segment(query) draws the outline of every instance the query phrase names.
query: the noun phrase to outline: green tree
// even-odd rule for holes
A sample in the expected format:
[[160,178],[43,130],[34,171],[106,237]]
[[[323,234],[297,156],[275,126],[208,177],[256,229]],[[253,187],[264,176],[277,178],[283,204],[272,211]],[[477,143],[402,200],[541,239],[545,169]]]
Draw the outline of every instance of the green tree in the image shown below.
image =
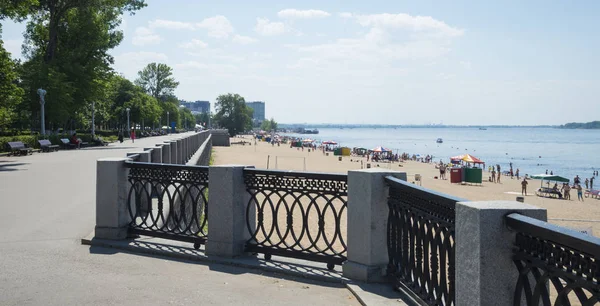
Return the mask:
[[18,77],[17,70],[17,65],[11,58],[10,54],[4,49],[2,40],[0,38],[0,129],[6,128],[8,126],[15,120],[16,114],[16,107],[21,101],[24,92],[17,84]]
[[262,130],[267,131],[276,131],[277,129],[278,124],[277,123],[272,117],[270,120],[266,120],[262,122],[261,127]]
[[160,101],[161,100],[168,96],[172,96],[179,83],[172,77],[172,68],[165,64],[159,63],[149,63],[143,70],[138,72],[138,78],[135,82],[138,86],[142,87],[146,92]]
[[26,92],[26,103],[23,108],[30,111],[32,118],[39,117],[39,107],[37,89],[41,87],[47,90],[46,103],[46,119],[48,128],[63,126],[67,128],[75,128],[89,125],[86,121],[92,102],[107,101],[106,83],[112,76],[112,67],[113,59],[108,52],[122,41],[124,35],[118,28],[121,21],[121,14],[125,11],[134,11],[145,5],[143,0],[37,0],[35,5],[31,5],[29,20],[25,36],[25,53],[27,60],[23,66],[23,87]]
[[180,107],[179,109],[180,111],[180,115],[181,127],[189,129],[193,129],[196,121],[194,116],[189,109],[188,109],[184,107]]
[[238,94],[233,94],[228,94],[217,96],[216,109],[216,113],[214,117],[214,120],[217,125],[228,130],[230,135],[233,136],[248,130],[252,129],[252,109],[246,106],[245,99]]

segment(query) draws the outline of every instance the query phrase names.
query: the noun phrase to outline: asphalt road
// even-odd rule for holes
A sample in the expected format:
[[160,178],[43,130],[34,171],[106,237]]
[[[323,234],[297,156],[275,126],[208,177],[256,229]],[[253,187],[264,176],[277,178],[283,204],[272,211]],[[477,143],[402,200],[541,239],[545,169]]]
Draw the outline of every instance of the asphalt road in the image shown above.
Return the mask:
[[165,136],[137,140],[134,144],[128,141],[106,147],[33,154],[25,157],[0,157],[0,259],[0,305],[237,305],[355,305],[359,304],[349,291],[338,286],[264,273],[258,271],[214,264],[201,264],[122,252],[111,249],[83,246],[79,241],[93,230],[95,217],[96,159],[106,157],[124,157],[127,152],[139,151],[145,147],[151,147],[171,137]]

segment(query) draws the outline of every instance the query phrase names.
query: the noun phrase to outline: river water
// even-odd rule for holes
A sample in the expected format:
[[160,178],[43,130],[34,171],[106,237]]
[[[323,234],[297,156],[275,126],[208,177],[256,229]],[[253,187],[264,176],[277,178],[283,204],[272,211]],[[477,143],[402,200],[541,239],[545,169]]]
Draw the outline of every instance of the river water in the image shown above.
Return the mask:
[[[500,164],[503,171],[508,169],[511,161],[514,169],[519,168],[521,174],[542,174],[547,170],[570,179],[577,175],[583,178],[591,177],[594,169],[600,169],[600,130],[573,130],[550,128],[489,128],[482,130],[475,128],[321,128],[319,135],[298,135],[307,138],[311,138],[323,141],[334,140],[343,146],[372,148],[382,146],[400,153],[418,154],[422,156],[433,155],[436,161],[443,160],[448,163],[449,157],[467,153],[483,160],[488,165]],[[436,138],[442,138],[444,143],[436,144]]]

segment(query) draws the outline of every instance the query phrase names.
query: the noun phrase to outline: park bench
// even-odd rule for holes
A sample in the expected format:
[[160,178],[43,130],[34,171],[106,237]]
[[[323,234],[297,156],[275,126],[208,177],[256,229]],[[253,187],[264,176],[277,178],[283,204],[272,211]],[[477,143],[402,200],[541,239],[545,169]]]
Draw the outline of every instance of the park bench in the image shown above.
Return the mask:
[[13,156],[17,154],[20,155],[27,155],[32,153],[32,148],[27,147],[23,142],[16,141],[18,142],[9,142],[7,143],[7,147]]
[[[60,139],[64,148],[66,149],[71,148],[77,148],[77,145],[70,142],[70,140],[66,138],[62,138],[64,139]],[[80,143],[80,147],[84,147],[88,146],[88,144],[87,142],[83,142],[79,137],[78,139]]]
[[44,152],[58,151],[59,147],[58,145],[54,145],[48,140],[44,139],[42,140],[38,140],[38,142],[43,153]]

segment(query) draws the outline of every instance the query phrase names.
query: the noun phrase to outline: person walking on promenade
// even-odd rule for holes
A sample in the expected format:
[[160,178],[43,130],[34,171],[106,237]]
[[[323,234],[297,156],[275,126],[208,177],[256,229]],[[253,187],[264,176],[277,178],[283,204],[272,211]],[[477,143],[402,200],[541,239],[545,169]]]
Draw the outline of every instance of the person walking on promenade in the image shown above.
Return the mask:
[[134,127],[131,131],[130,137],[132,141],[133,144],[135,141],[135,135],[136,137],[135,133],[135,129]]
[[576,185],[576,186],[578,198],[579,201],[584,201],[583,198],[583,189],[581,185],[579,184]]
[[521,183],[522,187],[522,195],[528,196],[527,195],[527,189],[528,181],[527,183],[526,179],[525,177]]

